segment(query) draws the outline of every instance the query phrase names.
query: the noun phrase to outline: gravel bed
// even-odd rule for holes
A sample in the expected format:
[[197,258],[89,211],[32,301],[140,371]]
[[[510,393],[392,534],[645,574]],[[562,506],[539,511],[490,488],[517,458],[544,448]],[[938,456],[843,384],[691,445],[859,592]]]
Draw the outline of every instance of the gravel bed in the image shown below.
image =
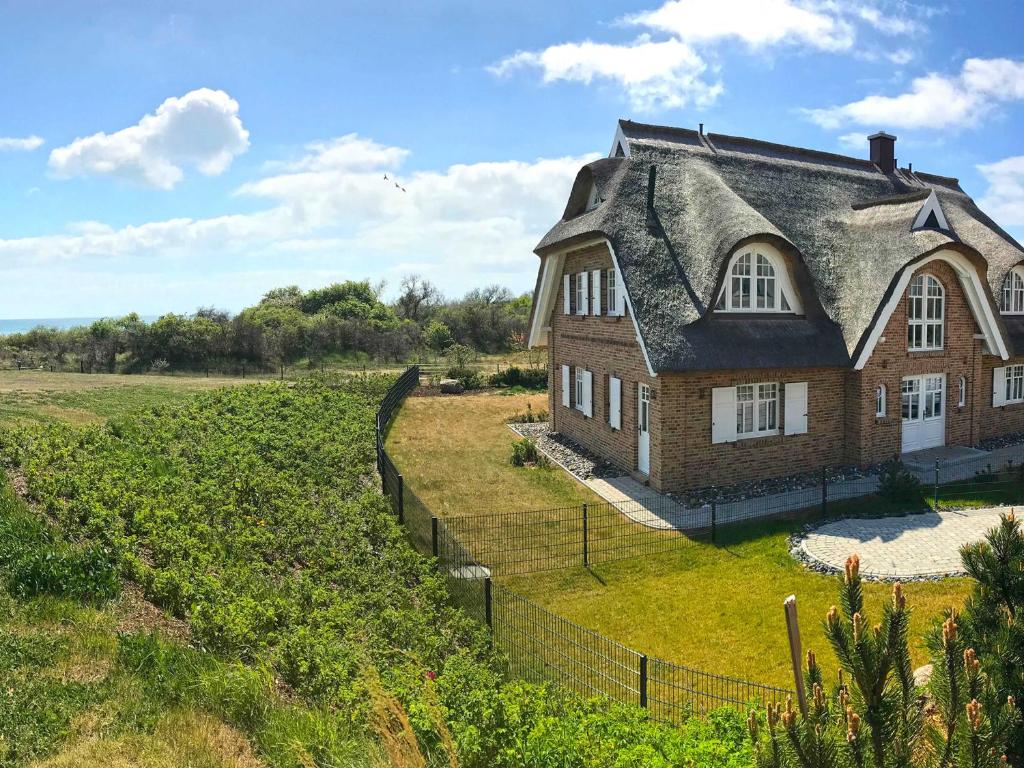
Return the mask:
[[978,450],[989,451],[1024,444],[1024,433],[1017,433],[993,438],[982,441],[974,446]]
[[537,423],[510,423],[509,427],[520,436],[533,439],[541,450],[575,476],[584,480],[617,477],[627,474],[624,470],[595,455],[565,436],[555,432],[551,432],[549,422]]
[[[539,448],[577,477],[583,479],[619,477],[630,473],[594,454],[567,437],[551,431],[548,422],[533,423],[510,423],[509,427],[519,435],[535,440]],[[697,489],[681,494],[667,494],[683,505],[690,507],[700,507],[711,502],[728,502],[820,486],[821,471],[812,471],[785,477],[754,481],[727,486],[714,486]],[[879,474],[881,465],[863,469],[852,466],[828,469],[828,481],[832,483],[863,478]]]

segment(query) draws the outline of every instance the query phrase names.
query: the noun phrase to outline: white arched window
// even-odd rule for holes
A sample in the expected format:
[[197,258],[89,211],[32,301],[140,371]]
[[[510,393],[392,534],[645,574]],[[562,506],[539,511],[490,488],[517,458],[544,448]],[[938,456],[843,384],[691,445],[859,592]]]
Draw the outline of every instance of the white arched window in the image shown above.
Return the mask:
[[881,384],[876,389],[876,418],[882,418],[886,416],[886,401],[887,389],[885,385]]
[[799,312],[799,305],[782,258],[773,250],[761,245],[748,250],[743,250],[734,255],[728,267],[723,286],[715,306],[715,310],[741,312]]
[[1003,283],[1002,293],[1001,312],[1005,314],[1024,314],[1024,278],[1021,268],[1015,266],[1006,276]]
[[944,312],[944,291],[938,279],[929,274],[917,275],[910,281],[907,298],[908,338],[908,349],[917,351],[932,350],[941,350],[943,346]]

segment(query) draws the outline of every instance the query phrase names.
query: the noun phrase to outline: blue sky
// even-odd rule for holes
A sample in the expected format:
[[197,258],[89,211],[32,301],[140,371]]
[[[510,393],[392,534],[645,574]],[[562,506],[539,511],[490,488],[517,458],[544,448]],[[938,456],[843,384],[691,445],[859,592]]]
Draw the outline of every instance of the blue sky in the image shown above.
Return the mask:
[[453,296],[487,282],[527,291],[535,279],[534,243],[559,216],[578,165],[609,150],[617,117],[692,127],[863,156],[866,135],[882,128],[898,136],[897,156],[921,170],[956,176],[989,213],[1018,237],[1024,234],[1024,7],[1014,1],[928,4],[874,0],[662,0],[627,2],[159,3],[80,2],[37,4],[0,0],[0,75],[7,108],[0,112],[0,269],[7,285],[0,317],[42,317],[187,311],[209,304],[237,311],[271,287],[294,283],[307,287],[348,278],[386,281],[392,293],[404,273],[419,272]]

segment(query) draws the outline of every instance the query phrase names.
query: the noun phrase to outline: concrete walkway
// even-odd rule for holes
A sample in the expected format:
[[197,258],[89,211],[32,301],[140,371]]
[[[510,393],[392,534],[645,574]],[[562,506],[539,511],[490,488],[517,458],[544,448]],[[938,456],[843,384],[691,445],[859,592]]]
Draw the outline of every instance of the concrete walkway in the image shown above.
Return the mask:
[[964,573],[958,551],[963,544],[982,540],[986,532],[998,524],[1000,515],[1008,513],[1012,508],[998,507],[976,510],[948,511],[875,519],[845,519],[823,525],[811,532],[801,544],[802,553],[809,560],[836,571],[842,571],[847,557],[855,552],[860,558],[860,572],[866,577],[892,579],[903,578],[907,579],[946,576]]
[[[660,530],[693,530],[711,527],[711,506],[687,507],[629,476],[584,480],[585,485],[637,523]],[[902,457],[905,466],[927,487],[935,482],[935,468],[938,461],[940,484],[972,478],[978,472],[1003,469],[1011,459],[1017,467],[1024,458],[1024,444],[988,451],[956,446],[949,446],[906,454]],[[817,486],[715,504],[715,519],[719,525],[772,516],[820,506],[822,502],[822,487]],[[879,481],[877,475],[829,483],[827,499],[832,502],[868,495],[878,491]]]

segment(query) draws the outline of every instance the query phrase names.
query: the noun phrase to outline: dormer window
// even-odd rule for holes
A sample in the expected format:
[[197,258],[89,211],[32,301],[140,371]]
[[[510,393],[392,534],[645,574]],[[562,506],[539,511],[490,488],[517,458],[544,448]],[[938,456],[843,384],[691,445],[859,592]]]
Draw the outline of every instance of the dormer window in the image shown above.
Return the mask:
[[1024,314],[1024,268],[1014,267],[1005,277],[1002,290],[1001,312],[1005,314]]
[[592,183],[590,189],[586,206],[585,212],[589,212],[597,208],[601,201],[599,193],[596,184]]
[[794,312],[795,296],[786,270],[781,258],[760,248],[740,252],[734,256],[727,271],[725,283],[715,306],[716,310],[730,312]]

